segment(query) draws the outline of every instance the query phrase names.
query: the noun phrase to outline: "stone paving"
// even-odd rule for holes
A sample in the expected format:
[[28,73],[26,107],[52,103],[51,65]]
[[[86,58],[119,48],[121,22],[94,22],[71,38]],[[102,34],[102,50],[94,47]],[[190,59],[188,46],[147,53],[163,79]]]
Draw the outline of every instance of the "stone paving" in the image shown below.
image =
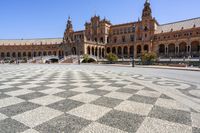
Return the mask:
[[39,133],[100,133],[200,133],[200,88],[198,84],[193,84],[175,80],[159,77],[150,77],[128,73],[116,72],[101,70],[92,70],[89,68],[94,66],[85,67],[81,69],[74,68],[68,65],[0,65],[0,133]]

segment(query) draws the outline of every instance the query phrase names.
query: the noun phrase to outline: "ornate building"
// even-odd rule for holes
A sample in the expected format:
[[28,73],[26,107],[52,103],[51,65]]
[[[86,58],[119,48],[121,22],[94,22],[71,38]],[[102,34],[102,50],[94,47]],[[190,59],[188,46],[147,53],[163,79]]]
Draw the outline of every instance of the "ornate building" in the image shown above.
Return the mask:
[[142,13],[142,18],[135,22],[121,24],[117,25],[112,25],[110,21],[105,18],[103,19],[96,15],[91,18],[90,22],[85,23],[85,30],[81,31],[74,31],[71,19],[68,19],[66,28],[63,39],[47,39],[25,40],[0,40],[0,58],[11,57],[15,58],[18,57],[29,57],[50,55],[63,56],[75,55],[80,54],[80,55],[87,54],[100,58],[104,58],[106,54],[111,52],[115,54],[120,58],[129,58],[134,56],[135,58],[140,57],[142,53],[147,52],[155,52],[162,58],[167,58],[172,57],[177,58],[181,58],[190,56],[194,58],[200,56],[200,18],[189,19],[187,20],[160,25],[152,15],[152,11],[150,6],[150,2],[146,0]]

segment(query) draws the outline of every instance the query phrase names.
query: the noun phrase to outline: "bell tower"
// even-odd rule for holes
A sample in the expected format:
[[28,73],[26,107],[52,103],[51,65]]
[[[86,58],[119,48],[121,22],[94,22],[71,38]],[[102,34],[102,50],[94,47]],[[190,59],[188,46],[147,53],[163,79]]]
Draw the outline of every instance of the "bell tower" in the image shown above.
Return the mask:
[[142,14],[142,19],[152,19],[152,10],[151,9],[149,0],[146,0],[145,5],[144,3],[144,8]]
[[69,15],[68,19],[65,32],[64,31],[64,36],[63,41],[66,42],[72,42],[73,40],[72,36],[73,32],[73,27],[72,22],[70,17]]
[[143,31],[142,40],[145,41],[146,41],[150,40],[152,33],[153,35],[154,29],[154,20],[152,16],[152,12],[150,4],[150,1],[148,0],[146,0],[144,4],[144,7],[142,13],[142,24],[141,22],[143,29],[142,27]]

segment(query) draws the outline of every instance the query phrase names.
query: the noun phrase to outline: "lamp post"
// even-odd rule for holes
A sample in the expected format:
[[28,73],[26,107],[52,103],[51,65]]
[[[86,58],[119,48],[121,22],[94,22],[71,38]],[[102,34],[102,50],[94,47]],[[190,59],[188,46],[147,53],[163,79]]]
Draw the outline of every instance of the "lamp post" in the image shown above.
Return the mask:
[[134,58],[135,60],[134,53],[134,45],[133,47],[133,52],[132,63],[132,67],[135,67],[135,61]]
[[76,40],[77,48],[78,55],[77,53],[78,57],[78,65],[80,65],[80,47],[79,43],[80,45],[79,40]]

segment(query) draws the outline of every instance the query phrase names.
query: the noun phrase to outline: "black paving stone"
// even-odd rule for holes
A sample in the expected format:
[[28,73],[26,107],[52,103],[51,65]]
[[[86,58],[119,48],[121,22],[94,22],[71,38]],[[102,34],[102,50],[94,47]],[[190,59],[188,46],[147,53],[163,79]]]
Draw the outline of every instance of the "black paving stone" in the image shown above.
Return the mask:
[[183,111],[171,109],[169,109],[157,106],[154,106],[149,114],[150,117],[158,118],[164,120],[166,120],[172,122],[183,124],[191,126],[191,116],[190,112]]

